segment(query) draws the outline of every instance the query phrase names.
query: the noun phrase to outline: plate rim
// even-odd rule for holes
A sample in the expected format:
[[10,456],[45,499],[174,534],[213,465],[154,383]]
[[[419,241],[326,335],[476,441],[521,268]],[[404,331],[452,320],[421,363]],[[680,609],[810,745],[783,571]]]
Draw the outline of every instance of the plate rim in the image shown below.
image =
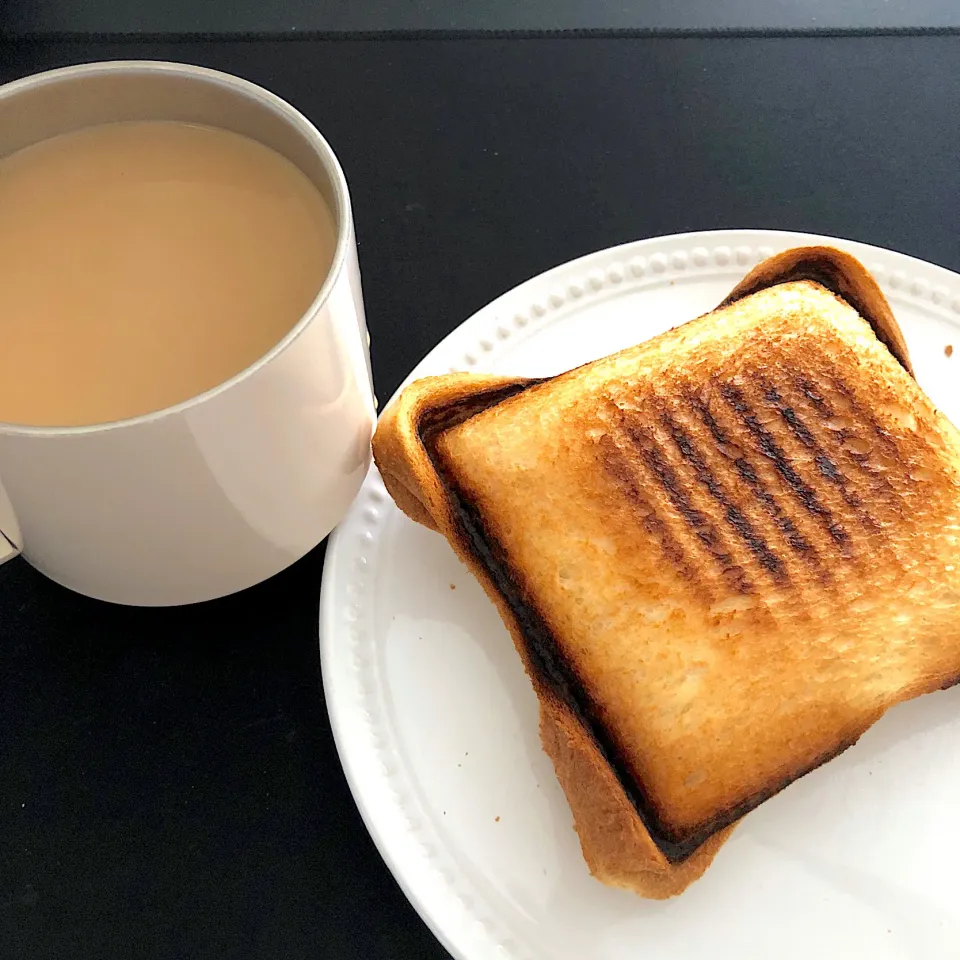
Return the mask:
[[[358,497],[328,540],[322,575],[319,620],[321,679],[327,711],[341,766],[363,823],[393,878],[425,924],[451,956],[463,960],[494,956],[509,960],[540,956],[517,943],[496,936],[486,923],[470,933],[451,928],[458,899],[456,892],[426,881],[421,864],[413,863],[384,822],[384,808],[399,802],[390,797],[374,796],[357,749],[357,740],[347,728],[347,707],[341,701],[343,684],[334,679],[334,640],[340,628],[337,617],[342,590],[340,582],[349,539],[358,520],[363,493],[372,491],[377,504],[390,501],[372,464]],[[953,324],[960,324],[960,275],[940,265],[894,250],[850,239],[797,231],[736,228],[684,232],[639,239],[593,251],[545,270],[504,291],[459,323],[424,355],[380,410],[384,409],[414,379],[437,371],[438,360],[456,349],[468,334],[482,341],[482,325],[500,314],[506,305],[577,271],[586,274],[595,263],[616,257],[624,261],[644,260],[648,268],[665,247],[726,248],[730,254],[729,273],[744,273],[770,253],[799,244],[837,245],[865,261],[872,256],[892,260],[900,267],[877,279],[887,295],[918,300],[952,317]],[[467,362],[456,368],[483,370],[482,355],[477,359],[475,350],[462,356]],[[565,306],[562,302],[548,304],[540,318]],[[748,260],[738,260],[738,250],[748,246],[753,252]],[[665,281],[671,267],[651,270]],[[375,543],[377,537],[367,528],[366,543]],[[876,276],[886,269],[866,264]],[[925,275],[914,279],[907,271]],[[718,262],[712,274],[724,267]]]

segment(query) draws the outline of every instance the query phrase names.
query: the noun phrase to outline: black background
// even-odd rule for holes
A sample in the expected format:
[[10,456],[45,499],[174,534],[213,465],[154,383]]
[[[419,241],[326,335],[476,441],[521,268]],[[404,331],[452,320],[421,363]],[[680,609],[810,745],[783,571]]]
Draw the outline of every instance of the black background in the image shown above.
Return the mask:
[[523,30],[642,30],[646,31],[785,30],[941,29],[960,26],[960,7],[952,0],[655,0],[485,0],[476,3],[465,0],[299,0],[203,0],[0,0],[0,28],[21,35],[32,32],[127,33],[251,33],[322,32],[338,35],[361,32]]
[[[960,265],[960,38],[952,36],[889,37],[500,39],[182,42],[0,41],[0,80],[71,62],[129,56],[185,60],[224,69],[268,86],[303,110],[323,131],[343,161],[353,194],[378,392],[385,399],[433,343],[488,300],[544,268],[609,244],[668,232],[740,226],[809,230],[885,245],[957,269]],[[429,958],[446,956],[398,892],[362,827],[339,769],[322,698],[316,641],[322,547],[289,571],[241,596],[191,608],[156,611],[116,608],[71,595],[16,561],[0,569],[0,956],[18,958]]]

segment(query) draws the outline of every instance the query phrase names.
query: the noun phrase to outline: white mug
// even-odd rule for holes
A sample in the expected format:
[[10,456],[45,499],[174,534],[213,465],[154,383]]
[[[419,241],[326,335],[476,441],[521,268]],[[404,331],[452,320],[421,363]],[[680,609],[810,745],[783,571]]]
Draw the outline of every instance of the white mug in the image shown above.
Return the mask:
[[338,235],[333,264],[315,300],[295,327],[260,360],[216,388],[168,409],[122,421],[75,428],[39,428],[0,423],[0,562],[20,553],[44,575],[78,592],[109,601],[140,605],[184,604],[230,594],[270,577],[307,553],[331,531],[356,495],[369,464],[375,408],[354,230],[346,181],[334,153],[312,124],[283,100],[250,83],[218,72],[180,64],[132,61],[83,65],[43,73],[0,87],[0,157],[51,136],[104,122],[160,119],[204,123],[254,138],[290,159],[312,180],[335,214]]

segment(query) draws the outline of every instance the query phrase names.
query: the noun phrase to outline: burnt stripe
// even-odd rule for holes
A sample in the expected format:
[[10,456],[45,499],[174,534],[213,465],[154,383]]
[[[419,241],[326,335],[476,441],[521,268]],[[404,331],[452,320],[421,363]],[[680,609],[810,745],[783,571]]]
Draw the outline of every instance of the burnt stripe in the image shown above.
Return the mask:
[[863,424],[868,426],[884,445],[889,453],[898,456],[900,452],[896,441],[890,434],[875,418],[870,411],[866,409],[859,403],[850,387],[839,377],[831,375],[830,380],[832,386],[839,394],[843,396],[850,409],[850,415]]
[[682,456],[692,467],[699,481],[723,510],[727,522],[751,551],[761,566],[774,576],[775,580],[782,581],[786,576],[785,564],[770,548],[763,537],[758,533],[750,521],[730,499],[690,437],[670,415],[665,413],[661,418],[661,422],[670,434],[675,446]]
[[[845,442],[852,435],[846,430],[837,430],[831,427],[824,427],[823,432],[839,450],[842,457],[856,466],[863,477],[868,481],[871,494],[881,497],[900,514],[902,505],[889,477],[881,471],[872,468],[867,457],[863,455],[855,454],[844,446]],[[822,419],[829,420],[836,415],[835,410],[818,387],[805,378],[798,378],[794,386]],[[884,441],[888,454],[892,452],[893,456],[899,458],[899,451],[892,437],[886,434]],[[868,525],[875,530],[879,526],[871,515],[864,510],[870,521]],[[849,416],[858,422],[859,410],[850,410]],[[858,497],[854,506],[863,508],[863,501]],[[826,468],[817,463],[822,472]]]
[[764,398],[776,408],[781,417],[800,442],[814,453],[818,471],[826,479],[842,489],[848,481],[837,465],[826,453],[793,407],[789,404],[775,387],[762,378],[758,377],[758,383],[764,393]]
[[720,393],[754,437],[761,454],[771,461],[778,473],[788,485],[800,504],[823,524],[831,538],[838,544],[849,544],[849,536],[843,528],[834,518],[830,510],[820,503],[815,491],[807,485],[788,461],[786,456],[771,434],[759,421],[740,390],[732,384],[721,384]]
[[[880,528],[877,520],[867,509],[858,493],[850,487],[850,480],[828,454],[800,417],[796,411],[777,389],[762,377],[758,377],[757,381],[764,393],[765,399],[776,407],[781,417],[800,442],[814,453],[814,461],[821,476],[837,487],[844,501],[856,514],[862,525],[874,531]],[[864,456],[846,452],[847,459],[868,479],[868,483],[874,479],[873,475],[864,467]]]
[[798,529],[792,519],[784,513],[776,499],[766,488],[750,462],[731,442],[727,434],[720,425],[705,402],[691,392],[687,392],[686,399],[689,405],[708,429],[717,444],[719,451],[732,462],[738,474],[758,501],[771,517],[792,549],[805,558],[819,565],[819,558],[815,549]]
[[692,533],[714,559],[731,587],[738,592],[746,594],[752,592],[753,587],[746,573],[724,548],[722,541],[709,518],[692,504],[673,468],[667,461],[655,439],[640,425],[619,411],[621,419],[621,429],[637,450],[641,460],[659,484]]
[[806,378],[798,377],[795,382],[797,388],[810,402],[821,416],[825,419],[832,417],[834,412],[832,407],[827,399],[816,385]]
[[[775,406],[781,417],[800,442],[815,453],[815,462],[821,475],[835,485],[844,489],[849,480],[824,450],[794,409],[784,398],[776,388],[761,378],[757,379],[764,392],[764,398]],[[852,506],[860,506],[859,498],[850,493]]]
[[629,461],[609,437],[605,435],[601,440],[599,447],[603,467],[614,480],[627,500],[634,508],[638,519],[644,530],[657,540],[664,559],[675,567],[684,579],[702,586],[696,567],[691,564],[682,546],[673,535],[650,501],[641,492],[636,476]]

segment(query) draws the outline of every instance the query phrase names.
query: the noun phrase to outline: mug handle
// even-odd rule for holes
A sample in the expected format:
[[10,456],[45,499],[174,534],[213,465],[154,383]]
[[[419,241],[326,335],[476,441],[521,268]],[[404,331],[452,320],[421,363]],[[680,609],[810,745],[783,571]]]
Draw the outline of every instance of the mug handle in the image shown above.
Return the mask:
[[19,555],[22,547],[19,525],[9,499],[1,483],[0,485],[0,564],[5,562]]

